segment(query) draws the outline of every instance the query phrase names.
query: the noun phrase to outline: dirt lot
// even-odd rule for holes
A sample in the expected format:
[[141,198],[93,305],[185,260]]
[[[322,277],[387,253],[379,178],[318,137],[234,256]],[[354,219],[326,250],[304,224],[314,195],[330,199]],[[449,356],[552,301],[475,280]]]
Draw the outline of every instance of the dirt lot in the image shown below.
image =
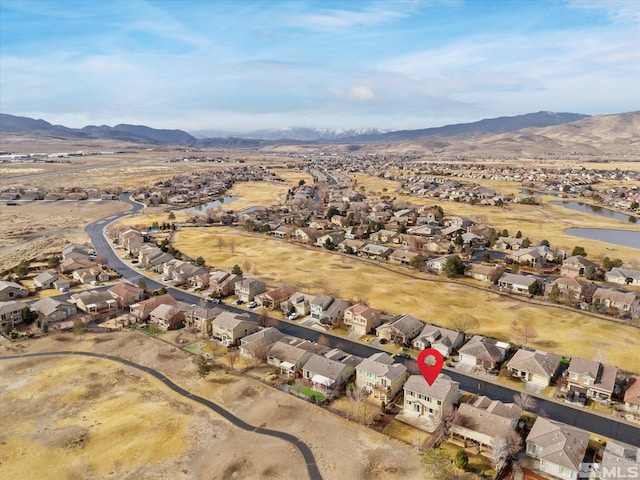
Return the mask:
[[[171,392],[158,381],[139,371],[110,361],[83,357],[48,357],[0,361],[1,446],[0,478],[23,479],[61,478],[72,479],[264,479],[296,479],[305,477],[303,457],[288,443],[238,429],[208,410]],[[108,353],[156,368],[184,388],[218,403],[245,421],[257,426],[289,432],[300,438],[312,449],[324,479],[423,478],[418,454],[409,447],[383,435],[351,423],[317,407],[270,388],[254,380],[216,370],[204,381],[198,377],[191,356],[163,342],[132,331],[79,338],[69,334],[60,334],[19,344],[9,344],[4,338],[0,344],[1,355],[52,350],[76,350]]]

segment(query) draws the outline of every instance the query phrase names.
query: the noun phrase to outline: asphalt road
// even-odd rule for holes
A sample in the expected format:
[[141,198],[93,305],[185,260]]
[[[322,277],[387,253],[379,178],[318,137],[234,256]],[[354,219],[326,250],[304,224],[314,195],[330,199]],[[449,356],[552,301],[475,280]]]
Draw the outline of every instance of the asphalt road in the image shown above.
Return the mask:
[[[537,407],[536,412],[554,420],[560,421],[616,440],[640,447],[640,429],[619,421],[611,417],[604,417],[563,403],[537,398]],[[119,199],[133,205],[132,211],[118,213],[89,224],[85,229],[90,238],[98,255],[107,255],[110,267],[135,284],[142,276],[139,272],[125,264],[112,249],[104,235],[103,230],[106,225],[115,219],[140,210],[144,206],[129,199],[127,194],[122,194]],[[447,369],[447,374],[460,383],[460,389],[473,393],[478,393],[503,402],[512,402],[517,391],[504,386],[491,383],[481,378]],[[382,350],[343,338],[326,335],[332,347],[339,347],[346,352],[362,357],[367,357]],[[278,323],[277,328],[286,334],[315,341],[323,334],[319,331],[299,325],[275,319]],[[168,292],[176,299],[191,304],[197,303],[203,298],[175,288],[167,288]],[[238,313],[247,313],[245,309],[240,309],[228,304],[220,304],[219,307]],[[149,289],[157,289],[165,286],[145,277],[145,281]],[[249,311],[252,320],[257,321],[258,315]]]
[[0,357],[0,360],[59,355],[78,355],[101,358],[117,362],[143,371],[159,380],[166,385],[169,389],[210,409],[233,424],[235,426],[246,431],[277,438],[293,444],[302,454],[306,464],[309,478],[313,480],[321,480],[322,476],[316,464],[315,458],[311,450],[305,443],[295,436],[288,433],[254,426],[245,422],[217,404],[211,401],[193,394],[177,385],[158,371],[122,358],[109,355],[90,352],[64,351],[57,351],[55,352],[44,352]]

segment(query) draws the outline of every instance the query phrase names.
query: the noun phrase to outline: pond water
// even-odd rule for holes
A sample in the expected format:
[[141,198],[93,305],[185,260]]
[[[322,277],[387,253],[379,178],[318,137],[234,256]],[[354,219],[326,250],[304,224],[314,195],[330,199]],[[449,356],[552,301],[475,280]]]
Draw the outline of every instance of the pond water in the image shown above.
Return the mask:
[[577,211],[584,213],[592,214],[612,219],[628,222],[630,218],[629,215],[620,213],[606,208],[581,202],[571,201],[555,201],[550,203],[556,205],[557,205]]
[[239,198],[238,196],[224,196],[222,201],[218,200],[213,201],[197,206],[174,211],[175,214],[183,214],[204,213],[208,210],[218,208],[224,205],[231,203]]
[[566,234],[600,241],[615,245],[625,246],[640,249],[640,231],[632,231],[608,229],[594,228],[569,228],[564,230]]

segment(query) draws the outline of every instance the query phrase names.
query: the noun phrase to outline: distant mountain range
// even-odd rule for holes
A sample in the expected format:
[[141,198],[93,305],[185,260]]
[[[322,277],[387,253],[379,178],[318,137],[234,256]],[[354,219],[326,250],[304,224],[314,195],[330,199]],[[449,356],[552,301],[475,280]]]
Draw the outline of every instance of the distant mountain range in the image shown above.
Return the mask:
[[588,117],[588,115],[572,113],[536,112],[517,116],[486,119],[471,123],[457,124],[440,127],[414,130],[384,131],[376,129],[334,129],[288,128],[261,130],[243,134],[212,138],[197,138],[182,130],[155,129],[151,127],[122,124],[114,126],[88,126],[78,129],[57,125],[53,125],[45,121],[5,114],[0,114],[0,134],[37,135],[59,139],[108,139],[126,142],[168,146],[189,146],[199,148],[257,148],[282,144],[371,144],[401,142],[432,137],[443,138],[456,137],[471,138],[506,133],[533,127],[548,127],[573,122]]

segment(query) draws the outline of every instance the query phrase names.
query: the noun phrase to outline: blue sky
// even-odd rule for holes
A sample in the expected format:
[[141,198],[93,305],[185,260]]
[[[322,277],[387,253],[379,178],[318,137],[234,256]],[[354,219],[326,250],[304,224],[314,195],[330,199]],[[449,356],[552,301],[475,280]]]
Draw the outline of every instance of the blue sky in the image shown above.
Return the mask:
[[58,1],[0,0],[0,111],[27,116],[73,127],[95,124],[135,123],[162,129],[243,131],[287,126],[397,129],[420,128],[544,110],[592,114],[615,113],[640,109],[640,10],[638,1],[567,0],[439,1],[329,1],[268,0],[168,1]]

